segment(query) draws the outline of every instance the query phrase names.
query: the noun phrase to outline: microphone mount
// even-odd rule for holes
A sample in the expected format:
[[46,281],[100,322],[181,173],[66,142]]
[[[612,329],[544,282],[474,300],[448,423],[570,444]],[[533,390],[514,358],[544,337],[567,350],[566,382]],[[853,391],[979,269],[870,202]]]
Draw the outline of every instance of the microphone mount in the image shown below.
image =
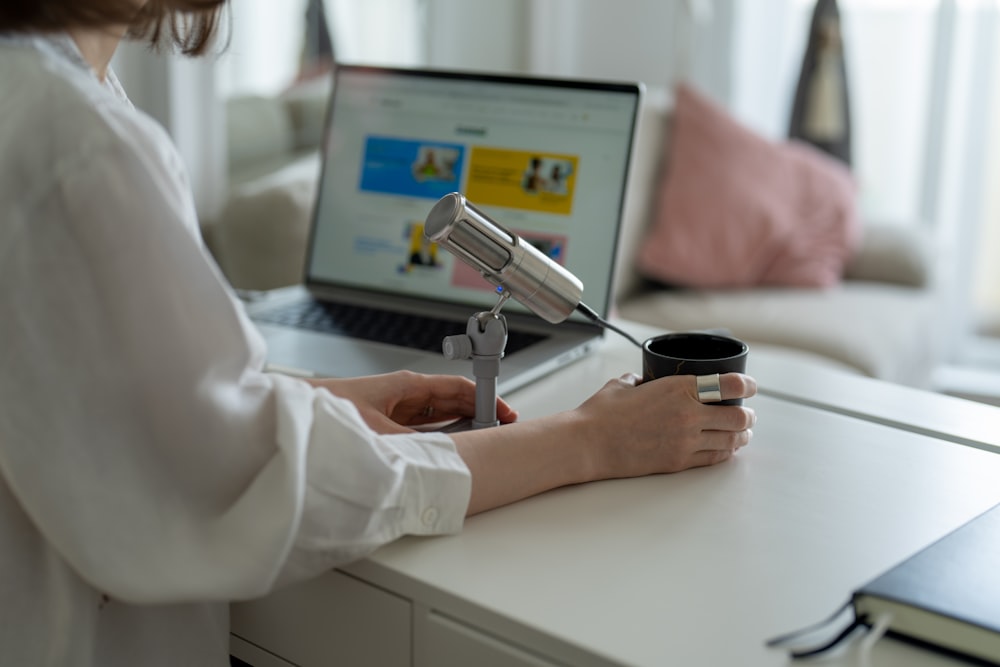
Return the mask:
[[499,425],[496,412],[497,384],[500,368],[500,361],[503,357],[508,335],[506,318],[500,313],[502,307],[510,297],[510,293],[498,286],[499,299],[491,310],[474,314],[468,320],[465,334],[454,335],[445,337],[442,343],[443,354],[448,360],[473,359],[473,374],[476,382],[475,415],[471,425],[473,429],[485,428]]

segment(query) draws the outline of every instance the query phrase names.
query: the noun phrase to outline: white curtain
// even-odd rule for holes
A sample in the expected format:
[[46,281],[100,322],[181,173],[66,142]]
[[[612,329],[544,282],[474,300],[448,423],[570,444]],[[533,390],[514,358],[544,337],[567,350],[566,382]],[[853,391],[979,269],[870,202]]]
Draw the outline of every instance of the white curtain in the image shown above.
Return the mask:
[[[232,15],[232,34],[228,50],[220,59],[219,78],[222,97],[251,94],[270,95],[280,93],[293,83],[298,75],[305,31],[306,0],[239,0],[230,4]],[[420,65],[423,59],[422,20],[423,13],[421,0],[323,0],[337,57],[341,60],[407,66]]]
[[[960,361],[965,339],[982,320],[1000,320],[1000,202],[995,183],[1000,183],[1000,79],[1000,53],[996,46],[1000,13],[996,0],[840,0],[852,108],[854,169],[860,185],[862,211],[867,219],[894,223],[930,226],[936,240],[935,250],[946,267],[947,309],[941,317],[950,324],[954,361]],[[734,79],[730,108],[747,123],[766,134],[779,138],[785,132],[800,59],[804,48],[813,0],[753,0],[735,3],[742,16],[733,24],[737,53],[733,61]]]
[[976,270],[974,278],[975,291],[973,301],[979,332],[1000,339],[1000,117],[1000,48],[1000,43],[996,43],[991,58],[993,62],[998,64],[993,76],[990,107],[993,119],[984,143],[987,155],[983,176],[986,182],[981,234],[975,239],[979,249],[974,258]]
[[335,50],[339,60],[383,64],[394,66],[414,66],[422,64],[424,57],[424,3],[418,0],[324,0]]
[[228,50],[219,58],[218,69],[220,93],[222,97],[251,94],[272,95],[281,92],[294,81],[299,71],[300,55],[303,43],[306,0],[238,0],[229,4],[229,10],[232,16],[232,27]]

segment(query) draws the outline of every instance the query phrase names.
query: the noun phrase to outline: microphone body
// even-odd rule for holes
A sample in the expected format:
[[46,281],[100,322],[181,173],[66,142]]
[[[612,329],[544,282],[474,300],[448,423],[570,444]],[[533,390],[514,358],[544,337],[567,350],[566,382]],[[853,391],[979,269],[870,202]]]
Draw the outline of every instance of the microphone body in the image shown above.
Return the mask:
[[513,297],[540,317],[551,323],[561,323],[575,310],[582,300],[583,284],[578,278],[536,248],[488,217],[458,192],[443,196],[433,208],[425,220],[424,233],[428,239],[440,245],[481,273],[487,281],[508,291]]

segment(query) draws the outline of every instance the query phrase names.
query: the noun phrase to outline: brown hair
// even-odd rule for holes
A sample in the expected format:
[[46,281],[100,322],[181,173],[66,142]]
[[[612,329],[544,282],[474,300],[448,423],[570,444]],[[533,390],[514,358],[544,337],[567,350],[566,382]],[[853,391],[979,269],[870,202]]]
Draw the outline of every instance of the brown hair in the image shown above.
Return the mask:
[[112,25],[127,25],[129,38],[148,41],[153,48],[175,47],[187,55],[200,55],[208,50],[220,26],[222,11],[228,0],[147,0],[140,8],[135,0],[4,0],[0,4],[0,32],[58,31],[73,27]]

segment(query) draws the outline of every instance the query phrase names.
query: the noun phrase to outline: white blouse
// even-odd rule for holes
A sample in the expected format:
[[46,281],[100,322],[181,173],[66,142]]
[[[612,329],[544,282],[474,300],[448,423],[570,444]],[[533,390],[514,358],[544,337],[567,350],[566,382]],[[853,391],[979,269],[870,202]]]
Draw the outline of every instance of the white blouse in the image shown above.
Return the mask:
[[295,379],[262,372],[265,346],[200,241],[195,210],[179,157],[163,129],[129,104],[112,73],[101,83],[68,37],[0,37],[0,561],[0,664],[39,666],[228,665],[228,601],[259,596],[278,586],[347,563],[402,535],[460,531],[470,495],[470,475],[449,437],[439,434],[376,435],[364,424],[353,404]]

